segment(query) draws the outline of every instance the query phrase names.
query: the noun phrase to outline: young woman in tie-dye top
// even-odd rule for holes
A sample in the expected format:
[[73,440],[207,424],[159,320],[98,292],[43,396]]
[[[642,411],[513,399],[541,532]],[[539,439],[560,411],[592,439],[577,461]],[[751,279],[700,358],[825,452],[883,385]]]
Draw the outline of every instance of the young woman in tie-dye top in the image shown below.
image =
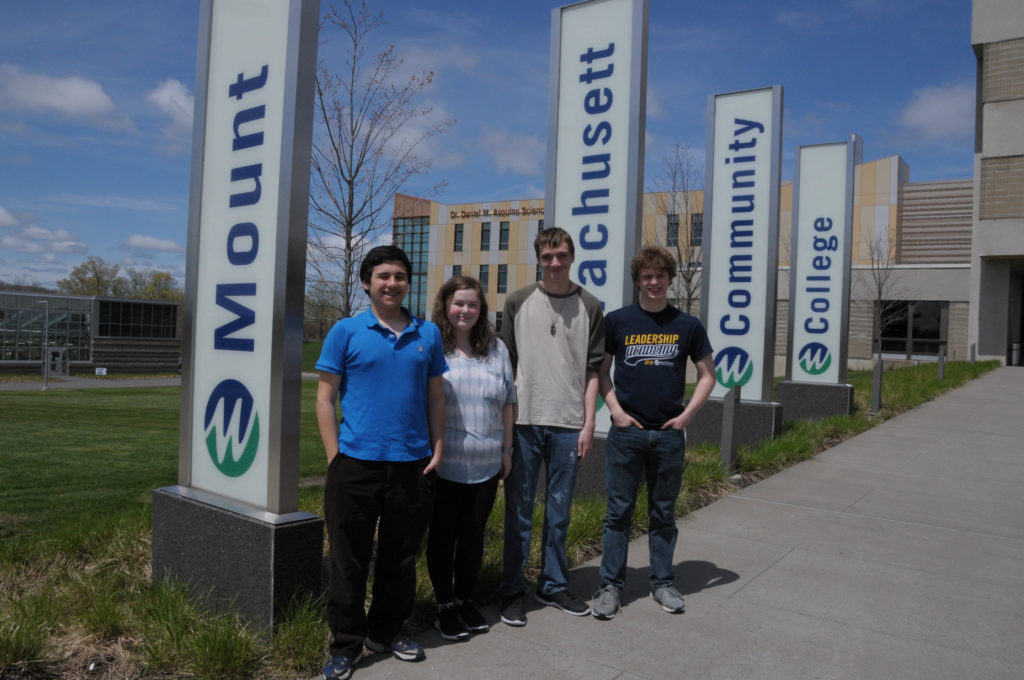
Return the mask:
[[516,400],[514,381],[508,350],[494,333],[488,320],[486,298],[479,282],[471,277],[454,276],[438,292],[433,312],[433,321],[440,329],[450,370],[443,375],[446,409],[446,422],[443,459],[437,470],[438,477],[427,549],[427,564],[438,605],[435,625],[444,639],[459,640],[488,629],[488,625],[471,600],[482,561],[486,522],[494,503],[499,479],[505,478],[511,466],[514,404]]

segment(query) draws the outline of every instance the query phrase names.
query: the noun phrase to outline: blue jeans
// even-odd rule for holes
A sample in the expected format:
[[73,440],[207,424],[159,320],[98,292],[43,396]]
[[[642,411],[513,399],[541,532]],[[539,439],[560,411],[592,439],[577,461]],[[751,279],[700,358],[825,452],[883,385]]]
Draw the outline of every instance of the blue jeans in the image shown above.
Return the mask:
[[627,555],[631,522],[642,477],[646,476],[648,497],[650,568],[649,578],[652,590],[673,583],[673,555],[678,532],[674,511],[682,480],[685,449],[685,436],[682,430],[669,429],[663,430],[612,426],[606,441],[606,488],[607,508],[603,528],[603,551],[600,569],[601,585],[613,585],[621,591],[625,583]]
[[565,547],[578,461],[577,454],[579,431],[574,429],[544,426],[516,425],[516,449],[511,470],[504,483],[505,499],[505,517],[502,584],[500,588],[502,595],[508,596],[527,591],[524,574],[530,550],[533,511],[541,463],[545,465],[547,480],[544,522],[543,526],[541,570],[537,583],[538,592],[548,594],[568,589],[568,567]]

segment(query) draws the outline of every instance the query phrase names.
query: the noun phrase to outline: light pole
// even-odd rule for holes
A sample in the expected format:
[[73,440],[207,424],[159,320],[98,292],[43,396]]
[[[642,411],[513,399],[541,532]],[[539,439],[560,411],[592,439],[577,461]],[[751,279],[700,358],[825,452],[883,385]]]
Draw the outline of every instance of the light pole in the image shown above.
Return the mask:
[[42,337],[42,348],[43,370],[44,384],[42,390],[48,390],[49,359],[48,346],[48,300],[43,300],[38,303],[44,306],[44,319]]

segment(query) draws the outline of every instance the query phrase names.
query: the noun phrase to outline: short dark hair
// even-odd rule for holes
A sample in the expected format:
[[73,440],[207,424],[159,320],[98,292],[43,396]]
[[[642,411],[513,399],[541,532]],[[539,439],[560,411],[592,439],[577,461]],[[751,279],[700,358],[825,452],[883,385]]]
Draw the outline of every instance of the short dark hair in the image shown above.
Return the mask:
[[535,253],[539,261],[541,248],[545,246],[553,248],[563,243],[567,244],[570,252],[570,256],[574,258],[575,256],[573,239],[568,232],[558,227],[553,226],[540,230],[537,235],[534,242]]
[[646,268],[661,270],[667,273],[670,281],[675,278],[677,271],[677,262],[673,255],[664,247],[649,245],[640,249],[631,261],[631,274],[634,284],[638,284],[639,273],[641,269]]
[[360,267],[360,279],[365,284],[369,284],[372,277],[373,269],[377,266],[386,262],[393,261],[398,262],[404,267],[408,279],[412,279],[411,263],[405,252],[397,246],[391,245],[383,245],[372,248],[365,257]]

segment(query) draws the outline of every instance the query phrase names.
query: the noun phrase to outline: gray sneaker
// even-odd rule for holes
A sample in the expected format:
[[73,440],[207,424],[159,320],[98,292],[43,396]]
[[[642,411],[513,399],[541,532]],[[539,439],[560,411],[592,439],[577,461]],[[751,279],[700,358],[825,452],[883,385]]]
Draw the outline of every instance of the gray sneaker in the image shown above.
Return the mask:
[[665,611],[671,613],[683,613],[685,610],[685,605],[683,597],[673,586],[662,586],[651,592],[652,597],[661,607]]
[[619,590],[613,585],[604,585],[593,596],[591,608],[592,614],[597,618],[603,620],[611,620],[620,610]]

